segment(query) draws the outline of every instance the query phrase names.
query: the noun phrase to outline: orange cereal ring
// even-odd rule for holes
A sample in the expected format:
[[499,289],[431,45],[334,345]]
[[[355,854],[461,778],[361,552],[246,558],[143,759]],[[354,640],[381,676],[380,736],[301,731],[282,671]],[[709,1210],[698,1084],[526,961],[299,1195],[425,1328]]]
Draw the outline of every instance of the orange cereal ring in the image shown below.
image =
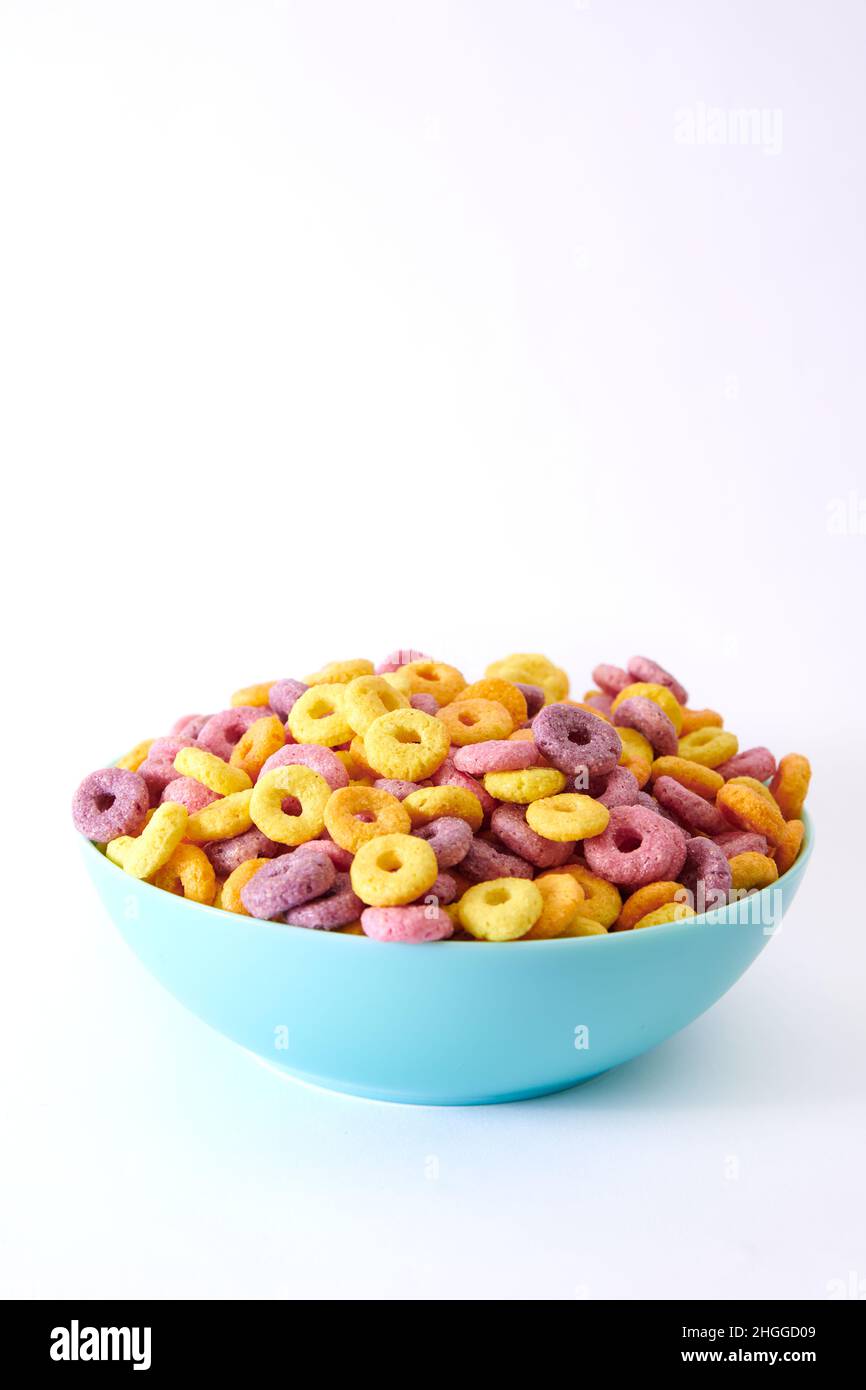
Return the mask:
[[762,889],[768,886],[778,878],[778,866],[771,857],[756,852],[748,851],[734,856],[728,861],[731,874],[732,888],[739,891],[748,891],[754,889]]
[[752,777],[743,775],[745,776],[738,776],[728,779],[728,785],[735,785],[748,786],[767,801],[770,805],[775,807],[777,803],[770,789],[762,782]]
[[618,764],[631,772],[637,780],[639,789],[643,788],[650,779],[655,754],[651,744],[640,732],[627,726],[617,728],[622,745],[622,750]]
[[408,833],[411,828],[410,814],[398,799],[386,791],[374,787],[356,784],[333,791],[324,809],[324,824],[333,841],[343,849],[354,854],[363,844],[379,835],[391,833]]
[[373,721],[381,715],[410,705],[408,698],[382,676],[373,674],[357,676],[346,685],[343,703],[343,714],[356,736],[363,736]]
[[466,680],[462,673],[456,668],[447,664],[425,659],[408,663],[391,673],[387,673],[387,679],[399,690],[408,697],[414,694],[427,694],[433,697],[440,707],[449,704],[466,687]]
[[685,737],[699,729],[711,726],[721,728],[723,724],[723,719],[721,715],[710,709],[691,709],[686,706],[681,706],[682,717],[681,736]]
[[526,699],[523,693],[515,683],[498,678],[485,678],[465,687],[459,694],[460,701],[479,699],[496,702],[505,707],[510,715],[516,729],[524,723],[528,716]]
[[195,845],[180,843],[167,861],[152,878],[155,886],[193,901],[209,905],[213,903],[216,889],[215,872],[205,852]]
[[369,763],[367,759],[365,745],[363,737],[355,734],[350,743],[348,753],[356,768],[355,776],[364,777],[368,776],[374,778],[378,775],[376,771]]
[[670,720],[678,736],[682,727],[682,708],[669,688],[652,682],[635,682],[625,687],[614,697],[611,707],[612,715],[629,698],[648,698],[660,707]]
[[724,778],[711,768],[697,762],[677,756],[661,756],[652,762],[652,775],[654,779],[665,776],[670,777],[688,790],[709,800],[714,800],[718,791],[724,784]]
[[353,731],[343,715],[344,684],[337,682],[312,684],[293,704],[288,717],[288,729],[297,743],[309,743],[332,747],[349,742],[353,735]]
[[685,898],[685,888],[680,882],[663,880],[647,884],[640,888],[630,895],[624,904],[615,925],[615,931],[632,930],[642,918],[666,904],[677,900],[677,894],[683,895],[680,900]]
[[265,858],[253,858],[240,863],[223,882],[219,895],[219,901],[214,904],[227,911],[242,915],[250,915],[241,900],[241,890],[257,871],[270,861]]
[[374,670],[373,663],[367,659],[359,658],[327,663],[321,670],[305,677],[304,683],[309,686],[320,684],[347,684],[358,676],[373,674]]
[[[619,916],[622,908],[622,899],[618,890],[614,885],[594,874],[582,864],[575,862],[557,868],[549,872],[560,874],[564,873],[572,876],[583,890],[584,900],[580,905],[579,910],[580,916],[592,918],[606,928],[612,926]],[[548,876],[544,873],[536,881]]]
[[447,756],[450,743],[448,730],[438,717],[413,708],[394,711],[380,716],[369,727],[364,737],[364,752],[366,761],[378,776],[416,782],[428,777],[441,766]]
[[678,756],[684,759],[697,762],[707,767],[714,768],[735,755],[738,749],[738,740],[735,735],[712,726],[707,726],[680,738],[678,746]]
[[785,820],[794,820],[800,817],[811,779],[811,767],[809,761],[805,756],[795,753],[785,755],[780,761],[770,784],[770,789],[778,805]]
[[461,692],[460,698],[440,709],[438,717],[448,730],[452,744],[459,747],[486,741],[507,738],[513,730],[513,720],[508,710],[499,702],[478,698],[464,700]]
[[774,852],[776,865],[780,875],[784,874],[792,867],[799,855],[805,833],[805,823],[799,819],[792,819],[786,823],[784,834],[779,839]]
[[269,703],[269,689],[275,684],[274,680],[254,684],[236,691],[231,696],[230,703],[231,707],[267,707]]
[[552,939],[561,935],[575,916],[584,898],[583,890],[574,877],[568,874],[552,873],[535,880],[536,886],[542,895],[543,907],[541,915],[522,939]]
[[[252,791],[249,806],[252,821],[265,836],[279,843],[296,846],[318,837],[324,828],[324,811],[332,790],[323,776],[302,764],[284,764],[262,774]],[[283,801],[293,799],[300,804],[300,814],[287,814],[283,808]]]
[[696,915],[695,910],[683,902],[671,901],[645,915],[634,924],[634,930],[646,928],[686,919]]
[[716,804],[730,822],[737,827],[762,835],[775,846],[785,835],[785,822],[780,811],[750,786],[734,783],[726,783],[716,796]]
[[423,787],[407,795],[401,803],[407,810],[414,828],[420,828],[441,817],[455,817],[466,821],[474,831],[480,829],[483,819],[483,809],[478,797],[467,788],[452,784],[444,784],[439,786]]
[[242,735],[232,752],[229,761],[231,766],[243,770],[251,780],[255,780],[268,758],[285,745],[285,730],[281,720],[275,715],[270,715],[253,722]]

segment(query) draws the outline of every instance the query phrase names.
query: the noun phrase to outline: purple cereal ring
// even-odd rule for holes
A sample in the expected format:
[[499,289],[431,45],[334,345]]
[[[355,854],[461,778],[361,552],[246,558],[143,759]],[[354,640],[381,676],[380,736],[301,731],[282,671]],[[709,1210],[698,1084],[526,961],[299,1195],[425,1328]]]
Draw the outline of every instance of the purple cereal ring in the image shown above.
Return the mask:
[[603,833],[583,841],[584,858],[592,872],[618,885],[636,888],[658,880],[676,880],[686,857],[686,844],[678,831],[659,815],[640,805],[614,807],[610,812],[609,824]]
[[195,742],[201,730],[211,716],[204,714],[193,714],[183,716],[175,722],[170,731],[171,735],[180,736]]
[[176,776],[173,780],[166,785],[161,794],[160,803],[169,801],[179,804],[184,805],[189,813],[193,814],[219,799],[219,794],[209,789],[192,777]]
[[270,707],[237,706],[217,713],[211,716],[200,731],[196,742],[198,747],[202,748],[227,761],[229,760],[234,748],[251,724],[271,713]]
[[602,692],[594,692],[588,695],[584,703],[608,717],[610,717],[613,697],[606,693]]
[[393,652],[389,653],[376,668],[376,673],[381,675],[394,672],[403,666],[416,661],[431,661],[431,657],[424,653],[414,649],[398,649]]
[[486,881],[501,877],[533,878],[533,868],[531,864],[512,854],[505,854],[486,841],[475,837],[473,843],[460,865],[460,872],[474,883]]
[[630,679],[628,683],[650,683],[664,686],[669,689],[680,705],[686,705],[688,701],[688,694],[686,690],[676,678],[658,663],[648,658],[640,656],[634,656],[629,659],[627,666]]
[[182,748],[193,746],[191,740],[185,737],[174,736],[155,740],[148,752],[148,756],[137,770],[147,786],[149,794],[151,806],[157,806],[166,787],[179,776],[174,766],[174,758]]
[[336,880],[336,872],[333,864],[326,854],[287,854],[271,860],[257,871],[241,889],[241,901],[251,915],[261,919],[268,919],[320,897],[330,889]]
[[[319,838],[309,841],[298,846],[293,852],[297,854],[302,852],[317,851],[326,855],[332,862],[338,873],[348,872],[355,855],[336,844],[327,833],[323,832]],[[297,803],[298,809],[294,814],[300,814],[300,803]]]
[[373,782],[374,787],[386,791],[401,801],[419,788],[419,783],[399,779],[379,778]]
[[753,832],[734,830],[727,830],[723,833],[713,836],[713,840],[723,851],[728,860],[741,853],[752,852],[767,855],[768,851],[768,842],[764,836]]
[[443,872],[438,874],[436,879],[422,899],[418,899],[419,903],[429,904],[429,899],[434,899],[443,906],[452,903],[458,896],[458,884],[452,875]]
[[653,792],[659,803],[674,814],[676,818],[694,832],[700,831],[708,835],[723,834],[730,825],[715,805],[669,776],[657,777],[653,785]]
[[471,776],[458,770],[454,764],[453,759],[449,755],[435,772],[431,780],[433,785],[452,785],[460,787],[472,792],[478,799],[481,804],[484,816],[489,817],[497,805],[496,801],[485,788],[482,783]]
[[284,746],[271,755],[264,763],[259,776],[277,767],[288,764],[301,764],[320,774],[333,790],[348,786],[349,777],[345,767],[341,761],[331,749],[314,744],[293,744]]
[[624,767],[618,766],[611,772],[598,779],[590,779],[588,791],[591,797],[609,808],[620,805],[633,805],[638,803],[639,786],[633,773]]
[[276,682],[269,688],[268,695],[269,706],[277,716],[285,722],[295,702],[309,687],[302,682],[291,678],[287,678]]
[[527,715],[530,720],[544,707],[546,698],[543,688],[535,685],[518,682],[514,682],[519,690],[523,693],[527,707]]
[[462,772],[482,776],[487,772],[502,771],[517,771],[537,765],[539,758],[539,750],[533,741],[508,739],[502,740],[491,740],[458,748],[453,755],[454,768]]
[[533,738],[544,757],[556,768],[569,775],[579,774],[588,778],[611,772],[617,766],[622,750],[621,738],[609,723],[578,707],[560,703],[545,706],[532,721]]
[[596,666],[592,672],[592,678],[601,691],[612,697],[616,696],[623,689],[635,682],[628,672],[614,665],[603,663]]
[[110,767],[95,771],[86,777],[75,792],[72,805],[72,815],[76,829],[90,840],[103,844],[122,835],[138,836],[145,827],[150,801],[147,785],[138,773],[118,768]]
[[732,881],[732,872],[723,848],[711,840],[696,836],[687,841],[685,863],[678,878],[692,896],[692,906],[699,915],[706,911],[711,911],[726,904]]
[[644,696],[632,696],[622,702],[614,713],[614,723],[619,726],[634,728],[651,742],[657,756],[677,755],[678,747],[678,738],[675,727],[668,716],[656,702]]
[[381,942],[398,942],[406,944],[418,944],[446,939],[453,934],[453,926],[447,914],[432,905],[409,905],[401,907],[367,907],[361,914],[360,920],[363,931],[368,937]]
[[409,702],[411,707],[434,716],[438,713],[439,705],[433,696],[424,692],[417,692],[409,695]]
[[440,869],[447,869],[459,864],[468,852],[472,844],[473,834],[470,826],[466,821],[457,817],[441,816],[432,820],[426,825],[418,828],[412,832],[417,838],[427,840],[434,852]]
[[338,873],[331,887],[321,896],[300,906],[296,906],[286,911],[284,920],[288,924],[312,929],[329,930],[347,925],[358,920],[364,908],[362,900],[353,892],[348,873]]
[[225,878],[242,863],[254,858],[273,858],[287,853],[287,847],[272,840],[256,827],[251,827],[248,831],[226,840],[211,842],[203,847],[218,877]]
[[557,867],[567,862],[574,855],[575,841],[561,843],[550,841],[539,835],[527,824],[525,808],[517,804],[504,803],[496,808],[491,818],[491,829],[508,850],[537,868],[546,869]]
[[776,760],[770,750],[761,745],[738,753],[715,769],[726,781],[737,776],[748,776],[760,781],[768,781],[776,772]]

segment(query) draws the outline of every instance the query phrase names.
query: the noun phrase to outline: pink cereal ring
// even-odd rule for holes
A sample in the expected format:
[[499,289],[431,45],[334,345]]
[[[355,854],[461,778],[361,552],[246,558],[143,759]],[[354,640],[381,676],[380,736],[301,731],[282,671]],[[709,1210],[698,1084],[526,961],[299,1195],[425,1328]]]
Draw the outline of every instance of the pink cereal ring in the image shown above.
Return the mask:
[[196,745],[229,762],[233,749],[252,723],[274,712],[268,707],[237,706],[218,712],[210,717],[201,730],[196,741]]
[[618,885],[636,888],[658,880],[676,880],[686,858],[686,846],[682,835],[660,816],[640,805],[614,807],[610,812],[609,824],[601,834],[583,841],[583,851],[588,866],[592,872]]
[[440,870],[453,867],[461,862],[471,847],[473,840],[472,829],[466,821],[457,817],[447,816],[440,816],[411,832],[418,838],[426,840],[434,851]]
[[193,714],[183,716],[175,722],[170,731],[172,735],[180,736],[195,741],[198,735],[211,716],[204,714]]
[[536,744],[529,740],[493,740],[466,746],[456,749],[453,758],[454,767],[459,771],[480,776],[492,771],[517,771],[534,766],[539,762],[539,753]]
[[633,805],[638,803],[639,786],[633,773],[624,767],[618,766],[611,772],[596,780],[590,779],[588,791],[590,796],[609,808],[620,805]]
[[606,721],[580,708],[562,703],[549,704],[537,714],[532,722],[533,737],[538,748],[552,766],[569,775],[581,775],[590,778],[612,772],[617,765],[622,751],[621,739],[615,729]]
[[79,786],[73,799],[72,810],[74,824],[80,833],[93,841],[104,844],[122,835],[138,836],[145,827],[150,802],[147,785],[139,773],[112,767],[98,770],[88,775]]
[[284,919],[287,924],[319,930],[332,930],[358,920],[365,906],[352,889],[348,873],[338,873],[332,886],[321,897],[286,911]]
[[453,933],[453,927],[450,919],[445,912],[431,904],[380,908],[368,907],[361,913],[360,920],[363,931],[368,937],[381,942],[398,942],[406,944],[417,944],[448,939]]
[[734,830],[727,830],[723,833],[713,836],[714,841],[723,851],[728,860],[739,854],[747,852],[754,852],[765,855],[768,853],[768,842],[764,836],[753,832]]
[[675,829],[682,839],[684,845],[690,836],[688,832],[681,826],[675,816],[658,802],[655,797],[643,791],[639,791],[636,804],[645,808],[664,819]]
[[415,649],[399,649],[388,654],[376,668],[376,674],[383,674],[391,673],[412,662],[421,660],[428,661],[433,659],[429,656]]
[[302,682],[291,678],[275,682],[269,689],[268,696],[269,705],[275,714],[285,722],[293,706],[297,700],[309,687]]
[[628,672],[614,665],[603,663],[596,666],[592,672],[593,681],[605,694],[614,697],[630,684],[635,682]]
[[147,785],[152,806],[157,805],[166,786],[177,778],[177,772],[174,766],[174,759],[179,751],[183,748],[192,746],[192,740],[184,736],[169,736],[155,740],[148,751],[148,755],[137,771]]
[[413,782],[399,779],[379,778],[374,781],[374,787],[388,792],[399,800],[403,800],[414,791],[418,790],[420,784]]
[[634,656],[629,659],[627,666],[630,679],[629,683],[636,682],[651,683],[668,687],[680,705],[688,704],[688,693],[681,683],[663,667],[651,659],[640,656]]
[[311,744],[294,744],[281,747],[266,760],[260,772],[260,776],[274,768],[288,764],[300,764],[308,767],[321,775],[333,791],[349,785],[349,776],[342,762],[331,749]]
[[502,877],[533,878],[533,867],[527,861],[512,854],[505,854],[485,840],[476,837],[468,852],[460,864],[460,873],[475,883]]
[[692,830],[714,835],[723,833],[729,828],[729,824],[715,805],[668,776],[663,776],[656,779],[653,786],[654,795],[660,804],[671,812]]
[[219,795],[191,777],[180,776],[173,779],[163,790],[160,797],[160,802],[172,802],[184,805],[189,813],[193,814],[219,799]]
[[759,746],[738,753],[715,769],[725,780],[738,776],[748,776],[760,781],[768,781],[776,772],[776,759],[769,749]]
[[[318,838],[301,844],[293,851],[295,854],[303,852],[317,851],[329,857],[338,873],[348,872],[354,857],[352,853],[337,845],[330,837],[326,831]],[[300,802],[297,808],[300,812]]]
[[436,771],[431,779],[433,785],[454,785],[470,791],[477,797],[481,804],[485,817],[489,817],[497,805],[496,801],[485,788],[482,783],[471,776],[458,770],[454,764],[453,760],[449,755]]
[[560,843],[550,841],[539,835],[527,824],[525,808],[517,804],[504,803],[496,808],[491,818],[491,829],[508,850],[537,868],[544,869],[559,867],[574,856],[575,841]]
[[596,692],[591,694],[586,698],[585,703],[606,716],[610,718],[612,702],[612,696],[603,692]]
[[409,702],[411,707],[434,716],[438,713],[439,705],[433,696],[424,692],[417,692],[409,695]]
[[692,895],[692,905],[698,914],[715,909],[726,904],[732,883],[731,869],[723,848],[710,839],[698,837],[687,840],[685,863],[678,878]]
[[678,748],[678,736],[671,720],[655,701],[643,696],[633,696],[623,701],[614,713],[614,723],[619,726],[633,728],[647,738],[658,756],[676,755]]

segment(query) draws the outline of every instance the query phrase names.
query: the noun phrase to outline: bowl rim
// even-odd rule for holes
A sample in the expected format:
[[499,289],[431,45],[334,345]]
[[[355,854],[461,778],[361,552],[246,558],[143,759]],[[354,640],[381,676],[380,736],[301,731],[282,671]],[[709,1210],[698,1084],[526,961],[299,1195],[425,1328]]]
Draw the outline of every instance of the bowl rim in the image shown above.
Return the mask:
[[[658,924],[652,928],[652,934],[661,933],[668,936],[687,934],[696,926],[745,925],[734,916],[726,918],[725,914],[737,912],[740,904],[734,903],[689,918]],[[338,930],[318,930],[294,926],[293,931],[314,939],[339,938],[369,945],[416,951],[422,949],[463,948],[471,943],[463,941],[442,940],[428,943],[378,942],[366,936],[347,935]],[[522,942],[525,947],[566,950],[597,948],[599,943],[614,940],[643,940],[647,933],[628,930],[581,937],[563,937]],[[803,808],[800,816],[805,826],[804,840],[797,858],[789,869],[769,886],[739,902],[767,901],[765,895],[774,892],[797,871],[798,875],[803,873],[814,848],[814,828],[809,813]],[[293,925],[242,915],[209,905],[188,900],[177,895],[170,895],[187,909],[210,914],[218,912],[222,918],[230,919],[241,929],[254,923],[257,929],[270,928],[283,934]],[[123,869],[109,860],[97,843],[79,835],[84,853],[91,852],[112,870],[129,880]],[[139,888],[165,896],[165,891],[144,880],[134,878],[130,880]],[[483,941],[484,947],[505,949],[517,945],[516,941],[498,942]],[[285,939],[293,939],[291,932]],[[621,946],[613,949],[629,949]]]

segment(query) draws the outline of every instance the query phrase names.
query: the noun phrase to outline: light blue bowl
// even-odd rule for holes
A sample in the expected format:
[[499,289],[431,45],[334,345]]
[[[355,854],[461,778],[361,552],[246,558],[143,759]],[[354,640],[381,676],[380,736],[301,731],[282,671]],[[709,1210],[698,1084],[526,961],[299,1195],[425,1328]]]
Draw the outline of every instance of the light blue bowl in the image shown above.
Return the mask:
[[189,1009],[221,1032],[296,1078],[338,1091],[388,1101],[433,1105],[474,1104],[516,1100],[567,1088],[633,1058],[672,1036],[717,1001],[763,950],[794,897],[812,851],[813,834],[808,820],[806,842],[796,865],[772,887],[717,912],[640,931],[585,938],[504,944],[449,942],[426,945],[399,945],[263,922],[192,903],[129,877],[84,841],[85,862],[98,891],[124,938],[156,978]]

